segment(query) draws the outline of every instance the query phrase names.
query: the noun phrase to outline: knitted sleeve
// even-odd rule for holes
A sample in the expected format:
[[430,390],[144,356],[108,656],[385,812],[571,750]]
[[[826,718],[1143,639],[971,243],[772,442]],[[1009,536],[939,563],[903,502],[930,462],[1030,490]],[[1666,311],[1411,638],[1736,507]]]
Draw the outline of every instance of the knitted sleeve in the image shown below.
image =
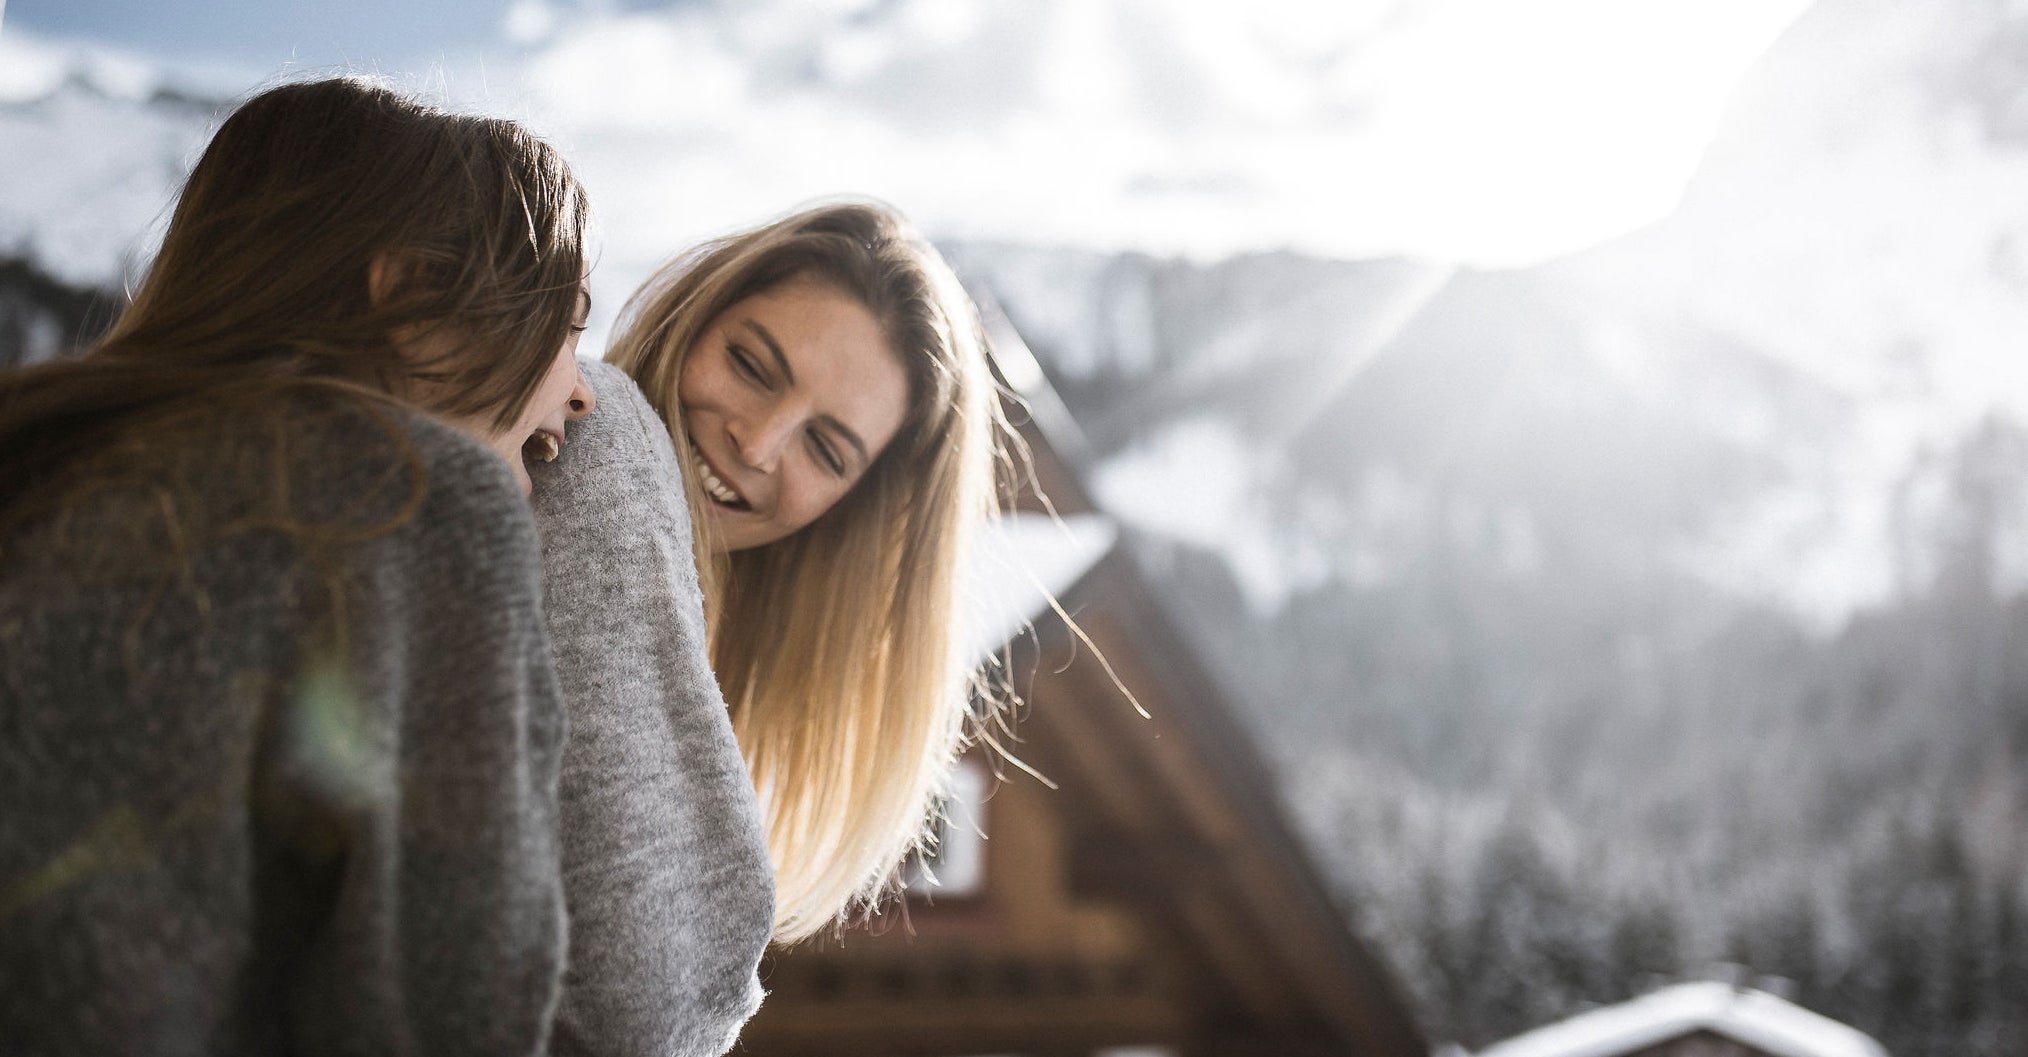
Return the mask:
[[727,1050],[762,998],[756,972],[773,924],[773,882],[753,790],[708,661],[689,519],[667,430],[629,378],[610,365],[584,365],[599,403],[593,415],[574,423],[559,459],[534,469],[536,515],[542,538],[549,625],[572,729],[564,759],[561,796],[571,955],[554,1045],[557,1054],[717,1055]]

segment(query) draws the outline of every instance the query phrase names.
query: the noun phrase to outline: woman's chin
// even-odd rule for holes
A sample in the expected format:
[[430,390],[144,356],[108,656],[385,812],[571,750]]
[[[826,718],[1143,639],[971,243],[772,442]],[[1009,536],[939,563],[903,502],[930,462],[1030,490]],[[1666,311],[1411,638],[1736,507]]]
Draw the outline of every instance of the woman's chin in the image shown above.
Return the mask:
[[523,448],[518,445],[513,445],[501,438],[486,438],[488,447],[506,464],[520,493],[525,497],[532,494],[532,482]]
[[776,537],[768,534],[752,520],[751,512],[727,507],[707,497],[705,516],[710,520],[712,544],[716,551],[727,553],[748,549],[773,542]]
[[528,468],[523,459],[517,456],[506,460],[517,486],[524,497],[532,495],[532,481]]
[[707,497],[704,503],[704,516],[711,526],[710,538],[714,551],[728,552],[742,548],[733,542],[743,537],[742,527],[737,523],[736,512],[728,509]]

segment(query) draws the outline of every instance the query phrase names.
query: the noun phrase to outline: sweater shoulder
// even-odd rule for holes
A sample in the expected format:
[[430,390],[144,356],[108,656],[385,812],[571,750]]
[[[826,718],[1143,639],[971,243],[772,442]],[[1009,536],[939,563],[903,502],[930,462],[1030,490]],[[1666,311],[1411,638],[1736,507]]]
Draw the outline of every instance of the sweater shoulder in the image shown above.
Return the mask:
[[578,462],[593,465],[604,463],[650,464],[675,474],[678,463],[668,426],[636,382],[621,369],[604,361],[582,361],[580,367],[599,404],[593,414],[570,425],[568,440],[584,453]]
[[568,424],[566,442],[555,462],[530,465],[533,509],[550,559],[552,581],[558,574],[559,549],[583,552],[654,549],[677,555],[694,592],[695,570],[691,564],[692,518],[669,428],[630,376],[618,368],[599,361],[581,364],[598,403],[591,414]]
[[397,542],[423,553],[479,549],[495,561],[515,558],[533,577],[537,558],[531,514],[509,468],[486,445],[425,414],[387,402],[310,392],[285,395],[267,403],[217,408],[201,425],[123,445],[57,482],[49,516],[18,522],[3,553],[16,576],[72,578],[89,569],[98,582],[118,582],[184,566],[198,556],[235,565],[362,558],[378,545]]
[[452,549],[487,540],[498,546],[521,546],[531,574],[538,568],[535,533],[528,497],[523,494],[510,468],[489,448],[457,430],[426,416],[412,414],[404,424],[421,460],[423,499],[422,514],[432,533]]

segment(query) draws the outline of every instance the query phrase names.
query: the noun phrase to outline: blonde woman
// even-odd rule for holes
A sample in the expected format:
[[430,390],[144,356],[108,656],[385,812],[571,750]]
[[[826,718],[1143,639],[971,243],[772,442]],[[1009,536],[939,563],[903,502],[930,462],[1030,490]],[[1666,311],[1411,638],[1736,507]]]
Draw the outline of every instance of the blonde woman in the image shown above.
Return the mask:
[[[572,668],[567,641],[602,642],[596,661],[611,667],[615,653],[637,653],[659,674],[571,702],[574,730],[625,727],[638,733],[611,754],[637,758],[643,737],[663,740],[672,772],[701,745],[731,753],[754,789],[776,886],[773,940],[793,943],[876,903],[926,832],[933,803],[964,739],[974,672],[957,635],[957,582],[971,537],[994,510],[994,467],[1003,424],[975,309],[937,253],[899,216],[880,205],[853,203],[817,207],[698,247],[665,267],[632,298],[606,365],[586,365],[603,411],[576,427],[563,459],[536,474],[537,513],[559,550],[546,556],[561,673]],[[725,706],[707,722],[695,708],[640,705],[688,678],[715,676]],[[653,441],[585,439],[615,422],[654,417]],[[636,819],[662,812],[667,847],[696,848],[668,807],[635,802]],[[584,488],[586,461],[631,465],[595,497]],[[643,615],[687,643],[647,642],[629,631]],[[628,796],[617,781],[583,778],[610,805]],[[562,612],[599,622],[599,634],[556,628]],[[638,848],[586,856],[587,861],[638,863]],[[663,712],[707,733],[687,744]],[[670,654],[708,660],[709,672],[690,672]],[[724,765],[713,762],[711,785],[723,790]],[[664,538],[643,544],[644,523]],[[627,831],[607,817],[608,837]]]

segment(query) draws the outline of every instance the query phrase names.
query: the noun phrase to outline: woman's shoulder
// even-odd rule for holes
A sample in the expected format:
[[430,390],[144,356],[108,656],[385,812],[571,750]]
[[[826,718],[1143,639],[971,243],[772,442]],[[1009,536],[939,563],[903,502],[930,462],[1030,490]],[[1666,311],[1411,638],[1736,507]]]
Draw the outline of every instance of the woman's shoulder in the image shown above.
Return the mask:
[[562,532],[581,539],[587,532],[620,536],[660,531],[674,535],[685,551],[689,547],[690,513],[685,499],[678,459],[666,424],[630,376],[608,363],[586,362],[580,365],[597,401],[593,413],[567,424],[565,442],[555,461],[530,465],[533,508],[545,539]]
[[423,521],[466,520],[507,525],[528,520],[526,500],[510,468],[486,444],[426,413],[397,404],[323,397],[312,394],[291,401],[279,414],[248,422],[228,444],[256,450],[275,442],[289,453],[276,470],[287,483],[299,513],[313,520],[345,521],[412,514]]
[[518,593],[539,573],[539,547],[528,502],[510,468],[489,446],[431,415],[392,401],[313,391],[288,395],[266,406],[228,412],[208,437],[174,460],[179,489],[197,497],[192,517],[212,523],[195,526],[194,538],[227,542],[246,533],[273,533],[292,540],[296,550],[363,571],[392,564],[419,573],[422,568],[467,569],[473,588]]
[[513,472],[491,447],[428,414],[404,410],[400,423],[408,440],[414,444],[427,476],[425,487],[434,501],[463,508],[480,509],[515,515],[526,520],[528,502]]
[[116,434],[99,450],[53,477],[35,505],[18,510],[10,534],[22,543],[64,528],[44,542],[67,554],[83,546],[92,552],[144,564],[161,552],[267,534],[334,545],[382,538],[414,526],[495,525],[485,535],[532,535],[531,515],[511,471],[486,445],[423,413],[390,401],[307,389],[280,392],[260,401],[225,401],[154,417]]
[[598,403],[592,414],[568,425],[566,450],[577,450],[571,461],[581,468],[588,465],[619,463],[634,464],[649,463],[675,469],[676,457],[666,423],[631,376],[617,366],[601,361],[580,361],[580,368]]

